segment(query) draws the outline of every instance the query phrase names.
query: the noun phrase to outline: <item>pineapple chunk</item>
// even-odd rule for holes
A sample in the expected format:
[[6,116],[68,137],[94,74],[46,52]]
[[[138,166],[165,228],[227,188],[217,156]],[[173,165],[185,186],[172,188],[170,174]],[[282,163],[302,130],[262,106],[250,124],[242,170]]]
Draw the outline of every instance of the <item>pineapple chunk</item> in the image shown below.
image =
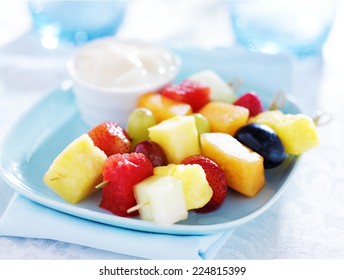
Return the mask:
[[228,185],[235,190],[247,196],[252,197],[256,195],[261,190],[265,184],[265,176],[264,172],[263,159],[260,155],[246,147],[229,134],[221,133],[205,133],[201,135],[201,146],[202,154],[210,158],[220,165],[225,173]]
[[186,201],[187,210],[195,209],[203,207],[211,198],[213,193],[212,189],[209,184],[206,178],[206,174],[201,166],[197,164],[189,165],[181,165],[170,164],[167,166],[160,166],[154,168],[154,175],[167,176],[171,176],[181,181]]
[[140,96],[138,100],[137,107],[141,107],[149,109],[153,114],[155,116],[158,123],[162,121],[176,116],[187,115],[192,114],[192,109],[190,105],[185,103],[178,102],[168,98],[158,93],[147,93],[141,96]]
[[149,133],[149,138],[157,143],[162,147],[166,154],[169,163],[174,163],[178,164],[185,158],[192,155],[199,154],[200,152],[198,133],[195,123],[195,118],[192,116],[178,116],[173,118],[166,120],[148,129]]
[[182,186],[180,181],[170,176],[158,176],[154,175],[147,178],[134,186],[134,193],[136,201],[139,206],[139,212],[141,220],[152,221],[162,225],[169,225],[185,219],[188,217],[185,199]]
[[259,114],[255,117],[251,118],[249,122],[254,123],[258,123],[265,124],[271,127],[276,133],[280,138],[286,152],[293,155],[299,155],[306,151],[319,145],[319,139],[316,128],[315,124],[311,118],[303,114],[284,114],[278,110],[268,111]]
[[71,203],[76,203],[80,201],[91,194],[96,190],[94,187],[102,181],[102,167],[107,157],[105,153],[94,145],[92,139],[87,134],[83,134],[68,145],[55,159],[43,177],[44,182],[48,186],[65,200]]
[[234,101],[235,97],[234,93],[233,88],[226,83],[218,74],[211,70],[204,70],[193,74],[186,79],[196,82],[198,82],[207,86],[210,87],[211,93],[211,100],[231,103]]
[[210,102],[204,106],[199,112],[201,114],[207,118],[209,122],[210,126],[212,132],[221,132],[230,134],[234,135],[237,130],[241,127],[247,123],[249,116],[249,109],[239,106],[222,102]]

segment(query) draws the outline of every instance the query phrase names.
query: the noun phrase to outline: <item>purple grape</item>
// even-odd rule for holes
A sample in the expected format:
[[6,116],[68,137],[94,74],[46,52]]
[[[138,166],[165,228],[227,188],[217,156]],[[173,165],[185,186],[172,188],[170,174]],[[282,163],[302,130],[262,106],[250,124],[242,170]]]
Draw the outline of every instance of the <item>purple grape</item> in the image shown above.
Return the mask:
[[139,153],[141,153],[148,157],[152,163],[153,167],[167,165],[167,159],[166,155],[164,151],[159,144],[153,141],[150,140],[146,140],[139,143],[135,146],[134,152]]
[[268,169],[276,167],[282,163],[286,159],[286,154],[282,143],[280,139],[273,129],[266,125],[262,124],[251,123],[240,128],[236,133],[235,138],[244,145],[248,147],[259,154],[264,158],[264,168]]

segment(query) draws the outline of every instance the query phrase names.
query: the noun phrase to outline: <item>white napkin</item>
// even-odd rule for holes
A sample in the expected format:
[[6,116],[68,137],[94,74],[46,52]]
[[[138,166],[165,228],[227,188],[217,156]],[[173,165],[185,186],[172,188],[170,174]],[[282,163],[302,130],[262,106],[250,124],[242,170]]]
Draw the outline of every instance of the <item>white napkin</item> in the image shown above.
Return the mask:
[[142,232],[120,228],[86,220],[51,209],[31,201],[16,193],[0,220],[0,236],[10,236],[51,239],[85,246],[133,256],[148,259],[213,259],[232,234],[232,231],[208,235],[192,236],[183,236]]

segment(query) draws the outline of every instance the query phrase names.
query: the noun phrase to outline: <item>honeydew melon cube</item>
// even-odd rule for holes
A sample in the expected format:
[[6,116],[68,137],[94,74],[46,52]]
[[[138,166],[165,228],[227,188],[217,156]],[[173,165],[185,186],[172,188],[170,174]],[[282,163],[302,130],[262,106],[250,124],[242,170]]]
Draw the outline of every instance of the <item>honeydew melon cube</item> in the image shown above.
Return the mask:
[[227,83],[215,72],[211,70],[203,70],[201,71],[193,74],[188,77],[187,78],[187,79],[192,81],[201,83],[209,87],[210,87],[211,93],[211,100],[231,103],[234,101],[235,97],[234,92],[232,87]]
[[87,134],[83,134],[68,145],[55,159],[43,177],[44,183],[65,200],[71,203],[77,203],[91,194],[96,191],[95,186],[99,184],[102,180],[102,167],[107,157],[105,153],[97,147],[94,144],[91,138]]
[[163,149],[165,151],[168,163],[173,163],[177,164],[181,162],[186,157],[200,153],[200,149],[198,133],[195,122],[195,118],[192,116],[177,116],[166,120],[148,129],[149,133],[149,138],[159,144]]
[[204,206],[212,198],[213,192],[206,178],[206,174],[201,166],[197,164],[189,165],[177,164],[170,164],[166,166],[159,166],[154,168],[154,175],[167,176],[171,176],[181,181],[182,184],[186,202],[186,206],[188,210],[200,208]]
[[177,179],[170,176],[160,176],[154,175],[147,178],[134,186],[134,194],[138,205],[143,205],[139,210],[140,217],[142,220],[155,222],[161,225],[169,225],[188,218],[188,214],[185,199],[181,182]]

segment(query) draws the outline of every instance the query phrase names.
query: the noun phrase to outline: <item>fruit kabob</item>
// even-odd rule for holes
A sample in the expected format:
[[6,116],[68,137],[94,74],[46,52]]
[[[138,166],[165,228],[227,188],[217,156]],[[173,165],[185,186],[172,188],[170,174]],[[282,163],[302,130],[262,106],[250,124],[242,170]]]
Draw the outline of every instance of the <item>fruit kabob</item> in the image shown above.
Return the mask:
[[285,114],[280,109],[264,110],[259,96],[253,91],[236,98],[232,87],[213,71],[205,70],[191,75],[179,84],[170,85],[158,92],[146,93],[139,97],[136,107],[128,117],[128,124],[126,129],[111,120],[98,125],[69,144],[55,159],[43,177],[44,183],[69,203],[78,203],[101,187],[102,196],[99,206],[119,216],[126,217],[139,215],[142,220],[152,221],[162,225],[169,225],[188,218],[188,210],[205,213],[214,211],[220,207],[226,198],[229,187],[247,197],[255,197],[266,183],[265,169],[274,168],[282,164],[288,155],[296,156],[320,144],[314,121],[304,114]]

